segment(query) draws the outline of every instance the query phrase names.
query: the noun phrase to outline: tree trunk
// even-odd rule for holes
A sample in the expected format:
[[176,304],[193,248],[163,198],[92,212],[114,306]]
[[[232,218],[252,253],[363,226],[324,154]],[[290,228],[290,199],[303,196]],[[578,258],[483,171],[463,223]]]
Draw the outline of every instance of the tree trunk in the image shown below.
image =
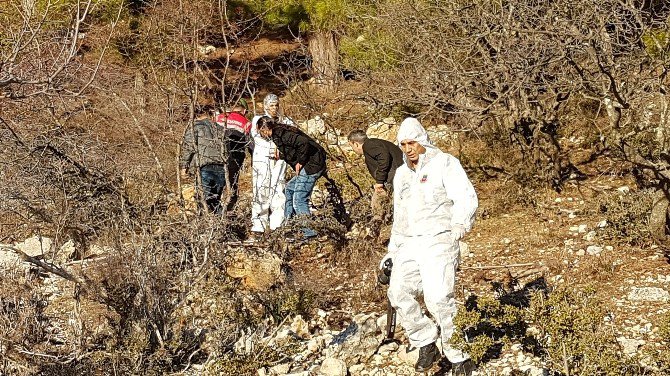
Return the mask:
[[22,3],[23,15],[24,15],[26,19],[30,19],[32,16],[34,12],[36,3],[36,0],[22,0],[21,3]]
[[312,59],[312,69],[314,78],[317,83],[323,85],[328,89],[333,89],[339,78],[339,58],[336,38],[333,32],[329,31],[315,31],[309,35],[308,42],[308,49]]

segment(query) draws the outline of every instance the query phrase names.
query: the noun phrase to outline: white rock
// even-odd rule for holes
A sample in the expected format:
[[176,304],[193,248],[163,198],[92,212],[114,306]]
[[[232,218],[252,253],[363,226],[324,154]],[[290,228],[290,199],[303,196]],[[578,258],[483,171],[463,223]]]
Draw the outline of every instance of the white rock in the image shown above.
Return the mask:
[[598,255],[602,252],[603,248],[599,246],[591,245],[587,247],[586,251],[588,254],[593,256]]
[[589,241],[589,242],[594,240],[596,237],[596,232],[592,230],[593,231],[589,231],[583,238],[584,240]]
[[587,231],[588,227],[586,224],[580,224],[578,227],[578,232],[581,233],[585,233]]
[[393,117],[388,117],[379,122],[370,125],[366,131],[368,137],[375,138],[379,138],[396,143],[396,138],[397,132],[399,125]]
[[286,375],[288,372],[290,368],[290,363],[286,363],[282,364],[276,365],[270,368],[270,374],[277,375]]
[[388,355],[393,352],[397,351],[399,347],[398,343],[394,342],[391,342],[384,345],[379,348],[378,353],[380,355],[384,355],[384,356]]
[[633,287],[628,295],[628,299],[632,301],[647,301],[666,302],[670,300],[670,293],[662,288],[654,287]]
[[630,192],[630,188],[627,186],[622,186],[618,188],[617,187],[617,191],[621,192],[619,193],[623,193],[625,194]]
[[49,238],[38,236],[34,236],[27,239],[20,243],[16,243],[14,247],[20,250],[29,256],[36,257],[42,255],[50,250],[52,246],[53,241]]
[[347,376],[347,367],[345,362],[339,359],[333,358],[327,358],[323,360],[323,361],[319,370],[319,374],[325,376]]
[[265,368],[265,367],[261,368],[257,370],[257,375],[260,376],[267,376],[268,374]]
[[418,359],[419,355],[419,350],[415,348],[408,352],[408,345],[401,345],[398,351],[397,356],[403,363],[411,366],[415,365]]
[[310,336],[308,325],[304,319],[298,314],[293,320],[290,326],[291,330],[296,336],[300,338],[305,339],[309,338]]
[[630,339],[623,337],[617,337],[616,339],[623,348],[624,353],[629,356],[635,355],[637,353],[640,346],[644,345],[644,341],[635,339]]
[[71,256],[75,254],[76,250],[75,244],[73,240],[69,240],[61,246],[59,250],[59,256],[60,260],[64,262],[65,261]]
[[382,315],[376,320],[377,330],[380,332],[386,334],[387,315]]
[[585,253],[584,249],[579,249],[575,254],[578,256],[584,256],[585,254]]
[[0,250],[0,270],[10,270],[15,268],[21,265],[23,261],[17,254],[11,251],[7,250]]
[[310,352],[315,353],[319,352],[319,351],[325,347],[325,341],[323,337],[318,337],[310,340],[307,345],[307,348]]
[[283,375],[285,376],[310,376],[310,372],[308,371],[302,371],[293,373],[287,374]]
[[362,364],[355,364],[357,365],[352,365],[349,369],[350,374],[355,375],[359,373],[364,370],[365,366]]
[[598,228],[603,228],[607,227],[608,223],[607,220],[604,220],[600,221],[597,225]]
[[525,372],[523,373],[529,374],[532,367],[534,366],[528,365],[522,365],[518,367],[520,371]]

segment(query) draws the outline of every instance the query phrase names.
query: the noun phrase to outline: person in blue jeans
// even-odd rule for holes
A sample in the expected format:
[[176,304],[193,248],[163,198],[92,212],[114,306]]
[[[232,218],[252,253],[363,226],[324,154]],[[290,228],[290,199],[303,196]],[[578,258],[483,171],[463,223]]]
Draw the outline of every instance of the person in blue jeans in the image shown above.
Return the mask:
[[[257,127],[260,136],[270,139],[276,144],[278,154],[274,157],[284,160],[297,174],[287,183],[285,191],[286,200],[285,211],[285,220],[297,215],[310,216],[309,201],[316,182],[326,172],[326,150],[312,138],[297,128],[288,126],[274,121],[269,117],[264,117],[258,120]],[[314,238],[317,234],[312,228],[303,228],[304,239]]]
[[222,209],[220,203],[221,196],[226,185],[225,174],[227,160],[226,155],[226,137],[225,128],[212,121],[210,113],[214,110],[209,106],[197,106],[196,111],[196,117],[194,123],[185,130],[181,146],[180,167],[180,173],[184,180],[197,173],[200,175],[198,191],[198,195],[202,197],[207,210],[212,213],[220,213]]
[[221,197],[226,185],[225,172],[226,166],[222,164],[208,164],[203,166],[199,169],[202,188],[202,194],[206,205],[209,211],[213,213],[219,214],[222,212]]

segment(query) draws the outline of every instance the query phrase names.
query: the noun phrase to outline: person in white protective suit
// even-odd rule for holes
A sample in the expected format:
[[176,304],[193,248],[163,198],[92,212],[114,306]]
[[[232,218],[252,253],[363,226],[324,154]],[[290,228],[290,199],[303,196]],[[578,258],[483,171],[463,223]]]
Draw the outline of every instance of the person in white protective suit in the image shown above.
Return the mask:
[[[392,267],[388,295],[391,304],[396,311],[399,322],[406,332],[412,346],[420,349],[415,369],[420,372],[430,369],[441,356],[435,342],[441,338],[443,353],[452,364],[453,375],[470,375],[474,366],[468,355],[450,346],[449,342],[454,330],[453,320],[457,310],[454,292],[455,276],[459,260],[459,241],[472,226],[478,203],[477,195],[458,159],[440,150],[431,144],[425,130],[416,118],[407,118],[401,123],[397,138],[400,147],[404,154],[405,163],[398,168],[394,180],[394,220],[387,254],[380,263],[381,269],[388,258],[392,260]],[[427,310],[438,324],[423,313],[417,298],[422,291]]]
[[272,141],[261,136],[258,131],[257,126],[258,120],[264,116],[268,116],[281,123],[289,125],[295,125],[293,121],[280,112],[279,99],[275,94],[267,94],[263,102],[264,115],[258,115],[253,118],[251,134],[254,141],[254,147],[252,169],[253,195],[252,208],[252,226],[251,231],[255,233],[263,233],[268,229],[273,230],[281,226],[284,219],[285,197],[284,193],[286,184],[285,178],[286,162],[277,158],[277,148]]

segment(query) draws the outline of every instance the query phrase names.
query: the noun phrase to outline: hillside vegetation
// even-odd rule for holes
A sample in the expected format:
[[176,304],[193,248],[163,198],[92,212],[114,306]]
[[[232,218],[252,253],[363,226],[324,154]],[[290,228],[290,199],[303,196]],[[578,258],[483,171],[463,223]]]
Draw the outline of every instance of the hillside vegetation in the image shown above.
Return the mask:
[[[302,374],[327,374],[339,361],[350,375],[413,374],[407,346],[391,345],[375,353],[374,345],[382,339],[385,292],[375,281],[376,265],[386,249],[368,238],[370,180],[363,162],[349,150],[342,136],[359,128],[392,141],[397,124],[406,116],[418,116],[437,145],[460,159],[481,197],[477,223],[468,236],[458,283],[460,307],[458,338],[479,364],[480,374],[663,375],[670,373],[670,341],[668,228],[670,188],[670,112],[668,96],[670,57],[670,9],[664,1],[588,0],[531,1],[259,0],[248,1],[10,0],[0,3],[0,307],[0,375]],[[181,180],[177,161],[182,134],[201,105],[228,108],[243,98],[253,104],[249,112],[260,113],[263,96],[271,92],[281,96],[283,110],[328,147],[329,174],[338,186],[319,183],[313,199],[317,212],[314,227],[329,240],[301,248],[284,242],[285,229],[270,235],[267,247],[239,248],[250,227],[250,170],[246,168],[240,184],[241,198],[236,211],[220,218],[199,212],[184,195],[194,182]]]

